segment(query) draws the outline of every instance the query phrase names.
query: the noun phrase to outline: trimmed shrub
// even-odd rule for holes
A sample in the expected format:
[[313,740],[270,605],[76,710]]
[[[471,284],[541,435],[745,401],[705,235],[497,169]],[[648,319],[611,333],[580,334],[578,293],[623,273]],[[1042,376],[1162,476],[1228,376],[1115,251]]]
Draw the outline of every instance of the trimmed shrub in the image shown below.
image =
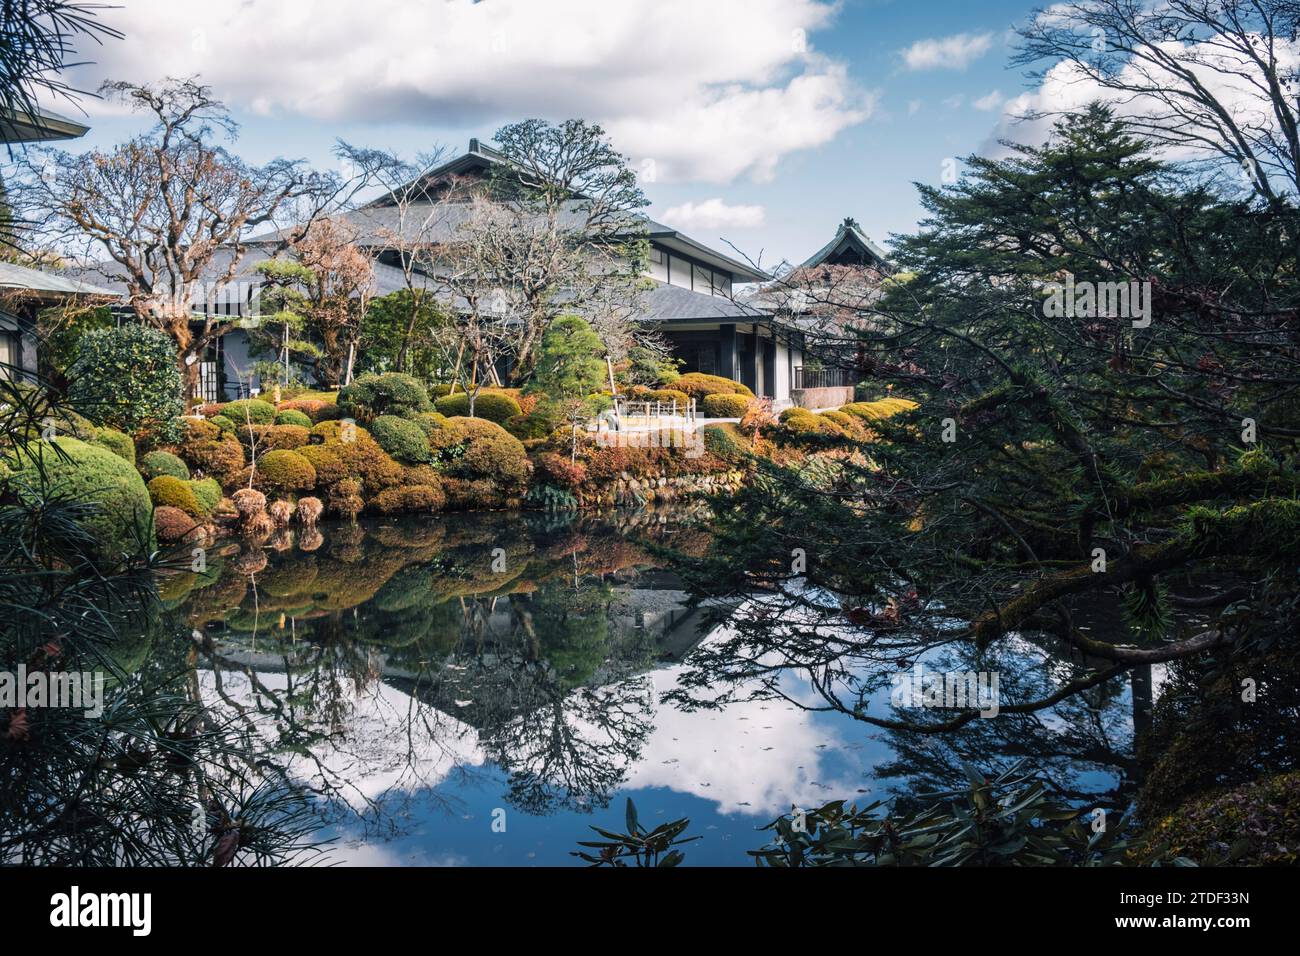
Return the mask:
[[108,449],[130,463],[134,464],[136,459],[136,451],[134,442],[130,436],[120,431],[105,427],[96,429],[93,437],[92,442]]
[[843,437],[845,433],[843,428],[831,420],[801,407],[793,407],[783,410],[780,416],[780,424],[789,434],[797,436],[817,435]]
[[216,510],[220,503],[222,496],[222,488],[219,482],[212,478],[190,480],[189,485],[205,514],[210,515]]
[[429,386],[428,391],[431,397],[436,399],[450,394],[453,385],[445,383],[440,383]]
[[[57,437],[51,442],[30,442],[4,460],[14,491],[28,501],[42,490],[42,468],[45,476],[44,494],[91,505],[94,509],[79,518],[81,525],[95,538],[98,556],[108,564],[117,564],[123,555],[137,555],[143,542],[145,549],[152,549],[154,543],[146,539],[152,501],[142,478],[133,466],[107,449],[72,438]],[[50,445],[56,445],[64,454],[57,453]]]
[[228,433],[233,434],[236,429],[234,421],[227,416],[219,414],[209,419],[212,424],[217,426],[222,433]]
[[315,487],[317,480],[316,470],[307,458],[295,451],[282,449],[271,451],[258,457],[255,466],[254,484],[275,490],[288,492],[308,490]]
[[250,423],[257,425],[269,425],[274,423],[277,413],[274,405],[261,399],[245,399],[232,401],[222,406],[221,414],[230,419],[237,427],[246,425]]
[[380,415],[394,415],[408,419],[418,413],[433,410],[427,390],[415,377],[402,373],[390,372],[381,374],[370,373],[361,376],[338,393],[337,405],[342,414],[367,424]]
[[536,481],[566,490],[576,490],[586,481],[586,470],[583,464],[571,462],[569,457],[553,452],[547,452],[538,456],[536,463]]
[[274,423],[276,425],[285,425],[300,426],[309,430],[314,424],[313,419],[303,412],[295,409],[281,409],[277,414]]
[[851,403],[843,406],[837,411],[868,421],[884,419],[918,407],[917,403],[906,399],[898,398],[888,398],[875,401]]
[[181,438],[182,442],[202,440],[219,440],[222,436],[222,430],[210,421],[204,419],[192,417],[183,417],[181,421]]
[[354,518],[364,507],[364,501],[361,497],[361,484],[358,479],[348,478],[338,482],[331,487],[327,496],[327,505],[330,510],[345,517]]
[[530,414],[513,416],[502,423],[505,430],[522,441],[547,438],[557,427],[558,423],[553,417],[541,410],[536,410]]
[[371,426],[371,434],[380,447],[397,461],[412,464],[424,463],[432,460],[427,432],[418,423],[389,415],[382,415],[375,418]]
[[246,460],[243,447],[232,434],[212,440],[202,439],[187,441],[180,446],[180,455],[191,467],[191,474],[195,469],[206,475],[215,478],[225,486],[236,479],[246,464]]
[[435,411],[416,414],[411,420],[424,432],[426,438],[430,436],[440,428],[441,428],[447,417]]
[[389,514],[407,512],[432,512],[441,510],[446,505],[446,496],[439,484],[432,485],[406,485],[385,489],[376,496],[374,503],[375,508],[382,513]]
[[752,391],[744,385],[721,376],[698,373],[690,373],[680,376],[672,382],[672,390],[683,392],[689,396],[701,399],[708,395],[717,394],[735,394],[753,397]]
[[255,438],[257,445],[258,454],[275,450],[293,450],[308,444],[312,433],[309,428],[298,425],[244,425],[237,427],[236,434],[241,443],[251,447]]
[[164,505],[156,507],[153,513],[153,524],[155,533],[159,542],[168,544],[179,542],[197,528],[198,524],[193,516],[176,507]]
[[167,506],[176,508],[195,518],[204,516],[205,512],[193,490],[188,482],[172,475],[163,474],[149,480],[147,487],[150,498],[155,507]]
[[[477,397],[474,404],[474,417],[500,424],[511,418],[523,414],[519,402],[509,395],[501,392],[484,390]],[[438,412],[448,417],[465,417],[469,415],[469,398],[463,391],[437,399],[435,404]]]
[[277,407],[278,411],[282,414],[289,411],[294,411],[304,415],[309,419],[309,423],[315,423],[323,420],[329,410],[337,411],[335,403],[320,399],[292,399],[280,403]]
[[495,481],[502,495],[520,491],[528,476],[529,464],[523,445],[499,425],[482,418],[450,417],[440,431],[429,439],[435,458],[446,474],[463,479],[487,479]]
[[156,450],[143,455],[137,465],[146,482],[164,474],[183,480],[187,480],[191,477],[189,468],[183,460],[174,454],[161,450]]
[[738,394],[709,394],[704,397],[701,404],[702,411],[706,417],[717,418],[742,418],[754,398]]
[[175,342],[163,332],[137,323],[127,323],[117,327],[92,330],[80,338],[77,361],[70,373],[69,399],[74,408],[98,425],[105,425],[131,435],[144,430],[156,431],[169,439],[174,437],[174,420],[186,412],[182,397],[182,382],[177,365]]
[[356,427],[356,439],[352,442],[331,441],[304,446],[296,451],[316,467],[318,485],[326,487],[348,478],[361,480],[367,494],[401,483],[402,467],[381,449],[364,429]]
[[749,435],[745,434],[735,423],[719,423],[706,426],[701,429],[701,435],[706,451],[726,460],[740,459],[753,452],[753,448]]

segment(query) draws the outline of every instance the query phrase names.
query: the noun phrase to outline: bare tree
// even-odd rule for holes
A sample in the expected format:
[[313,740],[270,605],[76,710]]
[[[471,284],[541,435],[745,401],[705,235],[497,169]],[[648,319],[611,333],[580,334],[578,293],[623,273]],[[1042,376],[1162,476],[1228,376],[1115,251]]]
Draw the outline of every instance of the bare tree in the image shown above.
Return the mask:
[[552,318],[566,312],[605,318],[613,341],[626,343],[631,327],[627,321],[643,288],[648,253],[645,218],[639,211],[648,204],[625,160],[609,143],[601,127],[572,119],[556,126],[535,118],[506,126],[495,134],[505,161],[494,173],[489,193],[504,215],[493,241],[482,246],[484,271],[526,306],[519,329],[513,377],[518,382],[531,373],[538,344]]
[[317,220],[302,238],[296,241],[292,248],[293,253],[309,273],[307,281],[307,324],[319,337],[323,353],[318,363],[319,378],[330,387],[350,383],[363,320],[374,289],[373,260],[356,243],[357,234],[354,226],[339,218],[328,217]]
[[238,126],[208,88],[191,79],[169,80],[157,86],[112,82],[100,91],[155,119],[152,129],[106,152],[94,150],[75,156],[56,149],[41,149],[24,158],[23,206],[38,217],[33,228],[54,246],[83,245],[85,254],[106,254],[109,260],[96,268],[105,275],[126,284],[130,304],[141,321],[165,331],[174,340],[188,395],[198,390],[198,364],[211,342],[225,332],[233,316],[209,308],[199,315],[195,304],[208,302],[240,273],[251,229],[292,215],[298,225],[283,236],[285,245],[306,233],[317,215],[339,201],[348,186],[336,175],[311,172],[301,162],[278,159],[264,166],[251,166],[229,152],[218,140],[234,138]]
[[409,294],[405,323],[395,363],[396,371],[408,372],[421,318],[435,285],[420,264],[426,260],[428,250],[445,240],[451,225],[452,207],[429,196],[423,174],[441,164],[446,154],[442,147],[419,155],[414,162],[403,161],[395,152],[359,148],[340,141],[336,152],[370,186],[378,185],[384,189],[381,205],[358,213],[356,219],[373,222],[371,239],[378,242],[376,251],[383,261],[401,270],[405,288]]
[[1169,0],[1154,4],[1130,0],[1068,0],[1036,13],[1020,31],[1022,48],[1012,62],[1018,65],[1070,61],[1081,82],[1092,82],[1111,92],[1131,128],[1151,142],[1194,150],[1230,161],[1241,170],[1251,189],[1276,209],[1282,207],[1284,195],[1300,193],[1300,60],[1296,46],[1300,7],[1294,0]]

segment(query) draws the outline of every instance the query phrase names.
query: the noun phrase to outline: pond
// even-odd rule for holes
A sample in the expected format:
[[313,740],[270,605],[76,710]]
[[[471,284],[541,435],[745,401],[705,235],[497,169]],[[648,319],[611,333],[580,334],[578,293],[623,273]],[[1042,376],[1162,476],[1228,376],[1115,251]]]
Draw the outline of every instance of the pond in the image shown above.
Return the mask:
[[[750,865],[746,852],[768,842],[760,828],[791,808],[916,794],[959,784],[963,759],[989,769],[1032,754],[1068,799],[1120,807],[1136,781],[1132,752],[1135,699],[1145,708],[1149,686],[1104,685],[1037,714],[974,721],[958,734],[926,735],[878,730],[826,705],[799,668],[788,668],[772,679],[775,693],[685,705],[681,678],[727,626],[707,626],[708,608],[693,606],[665,548],[698,555],[711,546],[705,521],[651,511],[609,516],[480,513],[323,525],[320,533],[282,533],[259,551],[231,543],[212,551],[202,572],[165,575],[159,583],[168,607],[196,639],[197,685],[207,707],[238,721],[272,764],[315,794],[321,836],[333,862],[378,865],[567,865],[591,823],[620,830],[627,796],[647,825],[689,817],[687,864]],[[1053,682],[1061,665],[1031,643],[1013,641],[997,662],[1004,688]],[[870,706],[889,711],[889,687],[876,690]],[[942,646],[922,659],[937,667],[953,650]]]

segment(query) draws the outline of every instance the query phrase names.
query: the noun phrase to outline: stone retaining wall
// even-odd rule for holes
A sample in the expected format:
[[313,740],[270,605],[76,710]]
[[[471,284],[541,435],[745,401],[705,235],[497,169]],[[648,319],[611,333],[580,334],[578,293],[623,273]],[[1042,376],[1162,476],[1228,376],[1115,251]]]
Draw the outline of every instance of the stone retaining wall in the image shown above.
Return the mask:
[[791,390],[791,402],[796,406],[809,409],[821,409],[836,408],[854,401],[854,386],[844,386],[842,387],[831,387],[800,389]]
[[623,471],[613,483],[602,488],[583,489],[578,497],[582,507],[610,507],[624,505],[632,506],[683,499],[739,489],[747,474],[740,469],[706,474],[669,476],[660,474],[637,478]]

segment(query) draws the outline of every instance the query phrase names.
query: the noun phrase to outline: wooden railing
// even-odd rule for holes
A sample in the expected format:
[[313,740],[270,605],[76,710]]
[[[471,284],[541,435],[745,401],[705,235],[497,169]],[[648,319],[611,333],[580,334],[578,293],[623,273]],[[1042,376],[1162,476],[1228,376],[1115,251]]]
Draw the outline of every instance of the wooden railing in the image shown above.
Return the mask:
[[615,401],[614,410],[621,428],[640,427],[695,427],[697,415],[696,400],[692,397],[685,406],[674,402],[626,400],[618,397]]

